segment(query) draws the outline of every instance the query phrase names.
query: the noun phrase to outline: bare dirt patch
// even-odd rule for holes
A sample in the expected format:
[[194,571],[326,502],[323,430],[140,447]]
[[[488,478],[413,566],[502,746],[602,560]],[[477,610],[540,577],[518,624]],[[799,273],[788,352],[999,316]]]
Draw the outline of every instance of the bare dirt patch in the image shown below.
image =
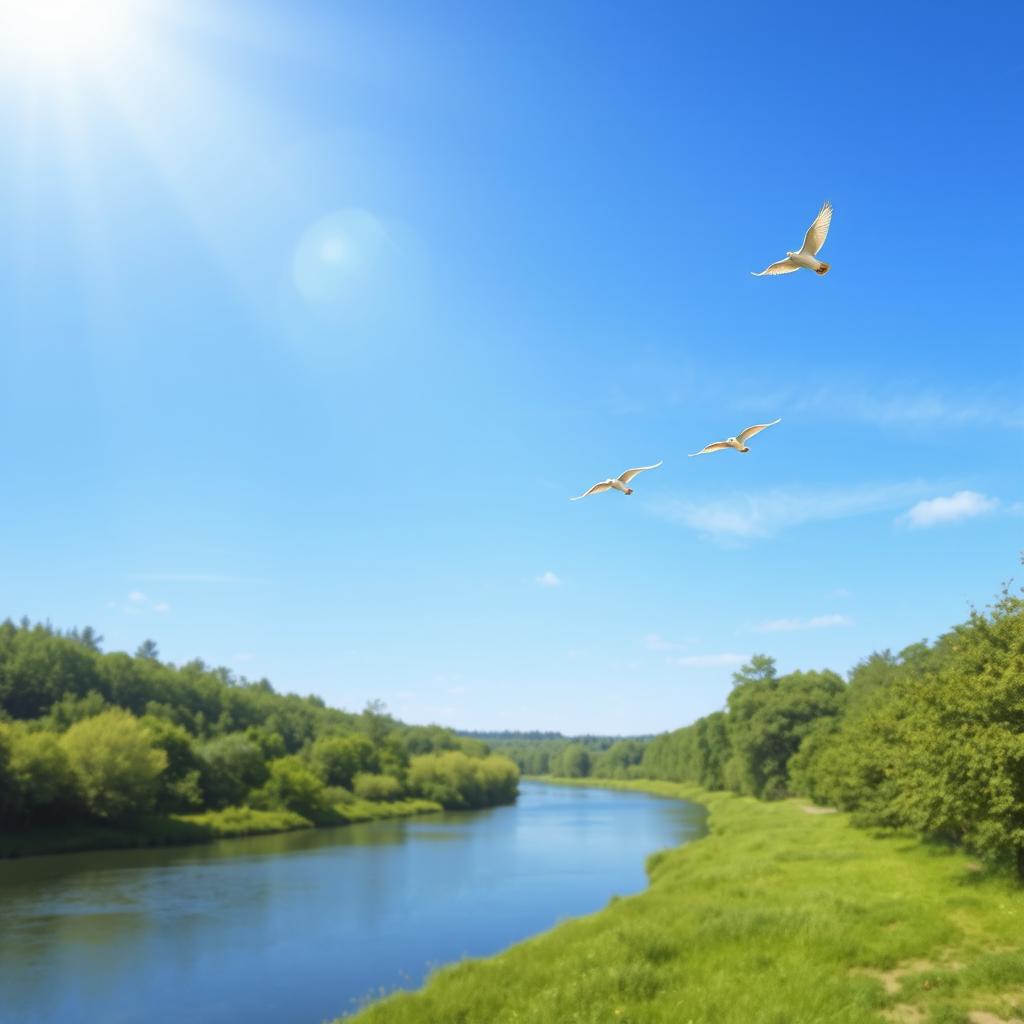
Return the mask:
[[921,1024],[925,1019],[925,1012],[922,1008],[909,1004],[898,1004],[889,1010],[882,1011],[882,1016],[893,1024]]
[[902,981],[905,977],[931,971],[958,971],[964,968],[965,964],[952,960],[946,960],[939,962],[931,960],[920,959],[906,962],[888,970],[868,968],[854,968],[853,973],[862,974],[880,982],[887,994],[892,995],[898,994],[901,988]]
[[1024,1024],[1019,1018],[1004,1018],[990,1012],[979,1010],[973,1010],[968,1013],[968,1018],[971,1024]]
[[805,813],[813,815],[824,814],[832,814],[837,813],[837,809],[830,807],[823,807],[812,805],[806,805],[801,807],[801,810]]

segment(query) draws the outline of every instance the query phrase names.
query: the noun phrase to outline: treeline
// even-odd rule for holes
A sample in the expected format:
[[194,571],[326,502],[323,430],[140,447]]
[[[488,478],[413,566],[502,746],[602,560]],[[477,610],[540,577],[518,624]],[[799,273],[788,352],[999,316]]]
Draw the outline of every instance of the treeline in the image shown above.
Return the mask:
[[524,775],[556,775],[564,777],[581,777],[624,778],[637,777],[632,769],[640,763],[647,737],[627,738],[588,735],[568,737],[556,732],[527,731],[521,732],[461,732],[461,736],[487,742],[491,749],[513,760]]
[[711,789],[727,789],[765,799],[802,795],[853,813],[854,822],[867,826],[906,829],[968,847],[990,861],[1013,864],[1024,880],[1024,600],[1005,590],[995,605],[983,613],[978,611],[933,644],[917,643],[894,655],[887,650],[860,661],[845,681],[833,672],[796,672],[779,676],[771,659],[759,655],[736,674],[726,709],[676,731],[658,736],[646,747],[638,771],[645,777],[694,782]]
[[397,722],[376,702],[357,715],[328,707],[319,697],[278,694],[266,679],[250,682],[196,660],[180,667],[160,662],[155,644],[148,641],[133,655],[101,652],[101,638],[91,628],[63,634],[46,624],[0,623],[0,828],[8,832],[71,822],[125,823],[146,814],[190,814],[240,806],[294,812],[317,824],[347,819],[342,809],[354,801],[395,801],[411,796],[453,808],[479,807],[514,800],[519,774],[513,761],[491,754],[486,744],[437,726],[417,727]]

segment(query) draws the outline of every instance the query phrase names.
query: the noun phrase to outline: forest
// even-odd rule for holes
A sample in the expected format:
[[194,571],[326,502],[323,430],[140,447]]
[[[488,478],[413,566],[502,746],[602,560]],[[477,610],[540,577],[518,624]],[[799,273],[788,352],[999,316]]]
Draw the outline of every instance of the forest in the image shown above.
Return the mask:
[[164,823],[158,834],[192,836],[205,824],[221,835],[249,831],[257,821],[268,830],[317,824],[323,825],[430,809],[483,807],[512,801],[516,796],[519,771],[510,759],[492,754],[486,744],[437,726],[410,726],[393,719],[379,702],[371,702],[360,714],[329,708],[319,697],[277,693],[267,679],[252,682],[194,660],[179,667],[161,661],[154,642],[146,641],[134,655],[102,652],[102,638],[89,628],[61,633],[49,624],[0,623],[0,832],[6,836],[71,826],[153,829],[154,816]]
[[625,738],[614,736],[585,735],[568,737],[558,732],[521,731],[487,732],[460,732],[461,736],[486,742],[490,749],[514,760],[524,775],[555,775],[563,777],[588,777],[619,778],[630,777],[627,769],[640,762],[648,736]]
[[895,654],[887,650],[865,657],[844,677],[825,669],[778,674],[773,658],[757,654],[735,674],[725,709],[649,740],[621,739],[597,751],[579,739],[548,749],[554,740],[522,741],[513,751],[524,771],[539,769],[547,755],[549,774],[576,778],[647,779],[686,782],[770,801],[796,795],[852,813],[854,823],[873,828],[907,830],[942,842],[961,845],[992,863],[1011,866],[1024,881],[1024,600],[1006,586],[991,608],[973,611],[967,619],[931,643],[917,642]]

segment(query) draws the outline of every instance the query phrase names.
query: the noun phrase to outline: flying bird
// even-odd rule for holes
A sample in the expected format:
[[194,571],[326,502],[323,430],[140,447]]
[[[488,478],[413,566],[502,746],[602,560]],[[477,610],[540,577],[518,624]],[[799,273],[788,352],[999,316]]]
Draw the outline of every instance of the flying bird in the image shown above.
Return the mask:
[[699,452],[691,453],[689,457],[695,456],[731,448],[744,453],[751,451],[745,444],[750,438],[762,431],[781,422],[781,418],[769,423],[750,426],[741,432],[737,436],[709,444]]
[[573,501],[578,500],[594,494],[613,489],[617,490],[628,496],[633,493],[633,489],[627,486],[639,473],[662,466],[663,460],[659,462],[653,465],[639,467],[627,470],[616,479],[608,479],[594,485],[586,492],[569,500]]
[[787,252],[786,258],[772,264],[760,273],[752,272],[754,276],[778,275],[791,273],[802,267],[813,270],[820,276],[826,274],[830,270],[830,265],[815,258],[824,245],[830,225],[833,209],[829,201],[825,201],[819,213],[807,231],[801,249],[797,252]]

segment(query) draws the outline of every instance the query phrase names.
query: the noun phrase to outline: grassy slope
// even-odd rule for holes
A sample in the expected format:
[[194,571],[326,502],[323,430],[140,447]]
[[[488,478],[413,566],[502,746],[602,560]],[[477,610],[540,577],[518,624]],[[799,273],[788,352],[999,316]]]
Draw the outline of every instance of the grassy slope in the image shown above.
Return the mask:
[[650,887],[645,893],[616,901],[592,916],[570,920],[491,959],[467,961],[438,971],[420,992],[395,994],[355,1017],[359,1024],[762,1024],[848,1024],[889,1020],[917,1024],[967,1024],[971,1010],[999,1015],[973,1018],[990,1024],[1024,1015],[1024,893],[1007,878],[984,876],[966,856],[905,838],[881,838],[851,827],[843,814],[804,814],[801,801],[766,803],[669,783],[625,782],[606,785],[696,800],[709,808],[711,835],[685,847],[653,855],[649,861]]
[[[151,816],[143,819],[131,828],[84,824],[60,826],[0,837],[0,858],[101,849],[129,848],[209,842],[220,839],[282,832],[314,827],[313,822],[295,812],[257,810],[247,807],[232,807],[222,810],[190,815]],[[336,807],[336,820],[322,823],[325,827],[440,811],[441,805],[427,800],[409,799],[385,803],[354,799]]]

